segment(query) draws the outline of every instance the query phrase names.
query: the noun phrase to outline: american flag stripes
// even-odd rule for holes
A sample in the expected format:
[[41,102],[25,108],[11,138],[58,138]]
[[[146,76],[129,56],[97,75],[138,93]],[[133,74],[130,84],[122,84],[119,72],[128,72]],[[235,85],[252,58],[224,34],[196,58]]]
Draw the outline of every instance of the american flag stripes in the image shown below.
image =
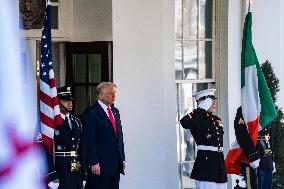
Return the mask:
[[51,14],[51,6],[49,2],[46,9],[46,13],[44,18],[44,22],[42,30],[41,47],[41,53],[40,76],[40,91],[39,95],[40,99],[40,110],[41,130],[43,142],[48,148],[50,153],[52,151],[52,147],[54,134],[54,129],[62,123],[62,119],[60,115],[60,112],[57,95],[56,85],[52,63],[51,39],[51,18],[50,20]]

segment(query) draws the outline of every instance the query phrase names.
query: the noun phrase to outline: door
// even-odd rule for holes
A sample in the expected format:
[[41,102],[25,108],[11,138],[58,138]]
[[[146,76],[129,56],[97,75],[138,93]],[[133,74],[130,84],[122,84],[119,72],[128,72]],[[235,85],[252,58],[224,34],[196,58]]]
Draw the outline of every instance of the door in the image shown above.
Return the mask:
[[112,82],[113,78],[112,53],[112,42],[108,41],[101,41],[97,42],[70,42],[66,43],[66,85],[70,85],[72,88],[72,92],[75,98],[75,101],[73,110],[74,114],[80,116],[86,108],[93,104],[96,100],[95,87],[101,82]]

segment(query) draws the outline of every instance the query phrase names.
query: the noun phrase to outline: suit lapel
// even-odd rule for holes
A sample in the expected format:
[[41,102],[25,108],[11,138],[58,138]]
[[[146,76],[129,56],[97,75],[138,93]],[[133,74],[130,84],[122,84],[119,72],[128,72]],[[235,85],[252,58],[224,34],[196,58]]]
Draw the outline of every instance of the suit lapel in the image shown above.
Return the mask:
[[96,102],[96,107],[98,111],[99,115],[107,124],[109,128],[110,129],[111,129],[113,137],[116,138],[114,129],[110,120],[108,116],[104,110],[98,102]]

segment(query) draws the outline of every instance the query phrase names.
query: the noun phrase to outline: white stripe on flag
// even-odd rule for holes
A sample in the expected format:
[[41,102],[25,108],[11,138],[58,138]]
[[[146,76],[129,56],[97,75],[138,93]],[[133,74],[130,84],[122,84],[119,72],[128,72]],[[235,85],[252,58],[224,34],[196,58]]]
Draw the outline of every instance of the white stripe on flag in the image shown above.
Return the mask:
[[49,72],[49,78],[52,79],[54,78],[54,73],[53,69],[50,69]]
[[54,135],[54,129],[48,126],[43,123],[41,123],[41,133],[46,136],[48,136],[48,137],[53,139]]
[[44,93],[52,98],[56,96],[57,96],[57,92],[56,87],[50,88],[50,86],[41,80],[40,83],[40,90]]
[[242,109],[244,118],[246,123],[256,120],[257,117],[259,116],[261,108],[259,95],[258,90],[258,83],[257,70],[256,65],[255,65],[245,68],[245,85],[242,89]]
[[237,141],[236,140],[232,143],[231,148],[231,149],[235,149],[240,148],[240,147]]
[[45,102],[40,101],[40,112],[44,114],[49,117],[49,118],[54,119],[55,116],[54,113],[53,109],[49,106],[44,103]]

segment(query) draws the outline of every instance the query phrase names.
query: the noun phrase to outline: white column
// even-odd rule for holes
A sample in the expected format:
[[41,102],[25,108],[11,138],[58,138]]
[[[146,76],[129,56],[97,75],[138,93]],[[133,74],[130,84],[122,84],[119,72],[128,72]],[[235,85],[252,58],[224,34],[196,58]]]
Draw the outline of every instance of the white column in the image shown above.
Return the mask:
[[176,105],[175,88],[174,55],[174,1],[170,0],[142,0],[138,1],[128,0],[117,0],[113,2],[113,35],[114,47],[113,51],[114,55],[114,81],[118,86],[118,97],[116,105],[120,108],[124,133],[125,146],[126,152],[126,160],[128,165],[126,175],[121,177],[121,188],[126,189],[178,189],[178,181],[175,114]]

